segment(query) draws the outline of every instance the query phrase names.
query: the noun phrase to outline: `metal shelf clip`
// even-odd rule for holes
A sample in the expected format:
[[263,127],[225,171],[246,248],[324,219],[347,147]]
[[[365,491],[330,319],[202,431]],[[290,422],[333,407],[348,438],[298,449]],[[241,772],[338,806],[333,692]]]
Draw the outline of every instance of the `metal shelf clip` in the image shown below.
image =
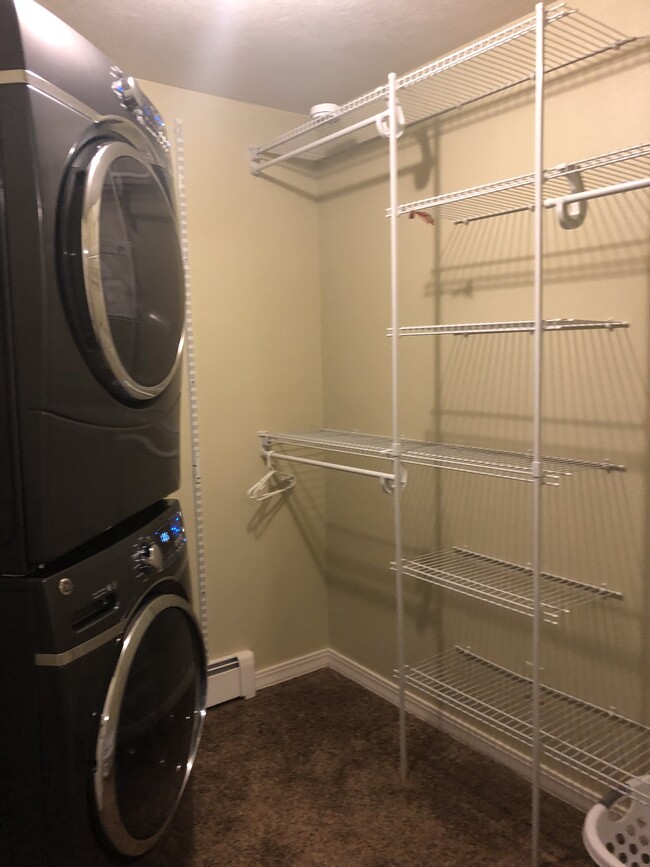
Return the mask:
[[[560,226],[565,229],[574,229],[580,227],[583,223],[586,216],[588,203],[586,199],[581,199],[577,201],[568,201],[563,198],[556,200],[555,207],[556,213]],[[581,172],[575,168],[574,164],[569,164],[559,168],[564,168],[568,171],[564,176],[569,185],[571,194],[580,193],[584,192],[584,184]]]
[[[390,114],[388,109],[376,116],[375,121],[377,130],[380,136],[386,138],[390,138]],[[404,112],[400,103],[396,100],[396,138],[402,137],[406,124]]]

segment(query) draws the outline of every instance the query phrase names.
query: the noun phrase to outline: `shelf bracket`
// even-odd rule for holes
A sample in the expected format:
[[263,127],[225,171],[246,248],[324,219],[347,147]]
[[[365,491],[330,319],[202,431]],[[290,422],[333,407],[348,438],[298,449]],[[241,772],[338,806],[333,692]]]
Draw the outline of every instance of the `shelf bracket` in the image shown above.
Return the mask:
[[[570,205],[586,204],[588,200],[640,190],[650,186],[650,177],[643,177],[589,190],[579,190],[561,197],[544,199],[544,208],[554,207],[559,212],[566,212]],[[565,228],[573,228],[576,226],[565,226]]]
[[[379,135],[385,138],[389,138],[390,134],[390,124],[389,109],[379,114],[375,118],[375,123]],[[405,116],[401,105],[398,100],[396,104],[397,127],[396,136],[398,138],[402,136],[405,126]]]
[[[555,203],[555,207],[556,213],[560,226],[565,229],[574,229],[580,227],[583,223],[585,219],[587,211],[587,199],[582,199],[575,201],[568,201],[564,198],[558,198]],[[566,164],[567,174],[564,176],[569,185],[571,194],[581,193],[584,192],[584,184],[581,172],[575,168],[574,164]]]
[[[379,480],[383,491],[389,494],[393,494],[396,490],[395,475],[390,475],[392,476]],[[406,487],[408,473],[405,467],[401,467],[400,488],[403,489]]]

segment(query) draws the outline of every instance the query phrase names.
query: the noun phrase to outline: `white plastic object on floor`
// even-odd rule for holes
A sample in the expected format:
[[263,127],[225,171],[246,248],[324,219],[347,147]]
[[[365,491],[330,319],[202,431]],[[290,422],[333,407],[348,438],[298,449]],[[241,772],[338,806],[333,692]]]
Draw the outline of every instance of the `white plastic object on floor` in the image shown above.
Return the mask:
[[628,780],[624,791],[612,792],[591,808],[585,817],[583,828],[583,842],[591,858],[601,867],[619,867],[623,864],[633,867],[642,867],[650,864],[650,776],[643,776]]

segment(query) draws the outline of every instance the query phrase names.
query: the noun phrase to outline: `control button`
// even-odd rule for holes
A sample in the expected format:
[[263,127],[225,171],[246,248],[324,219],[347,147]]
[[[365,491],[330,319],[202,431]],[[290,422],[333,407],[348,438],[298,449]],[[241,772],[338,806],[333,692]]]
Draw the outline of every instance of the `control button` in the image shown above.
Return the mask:
[[122,104],[133,116],[137,122],[147,129],[165,151],[169,151],[171,146],[166,134],[166,125],[159,112],[142,91],[137,81],[131,76],[125,75],[119,67],[111,67],[111,74],[113,78],[112,89]]
[[160,571],[164,568],[164,560],[163,553],[159,545],[150,540],[144,540],[136,555],[136,561],[140,569],[147,574]]

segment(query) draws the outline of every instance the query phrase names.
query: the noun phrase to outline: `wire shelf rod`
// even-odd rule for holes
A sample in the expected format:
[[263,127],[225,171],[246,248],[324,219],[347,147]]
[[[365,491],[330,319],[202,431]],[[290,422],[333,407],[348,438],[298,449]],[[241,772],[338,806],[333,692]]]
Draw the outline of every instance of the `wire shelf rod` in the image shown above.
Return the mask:
[[[557,738],[553,735],[549,736],[543,729],[541,733],[545,749],[550,752],[560,761],[568,766],[590,774],[606,784],[616,778],[625,778],[625,767],[621,764],[616,764],[592,752],[574,746],[568,741]],[[628,761],[632,758],[629,752],[626,757]],[[609,740],[605,743],[609,749]]]
[[[530,16],[520,21],[516,22],[497,32],[489,35],[474,43],[403,75],[397,78],[397,90],[415,85],[450,68],[466,62],[498,47],[506,44],[517,38],[534,32],[536,26],[534,16]],[[549,10],[549,16],[567,15],[574,11],[560,5],[565,8]]]
[[[524,722],[517,717],[494,708],[489,704],[481,700],[474,700],[463,691],[453,688],[448,688],[445,682],[433,677],[419,680],[412,675],[407,673],[407,682],[428,693],[434,697],[471,716],[475,719],[511,736],[517,737],[523,744],[530,745],[530,724]],[[526,705],[530,705],[529,698]]]
[[[620,768],[616,761],[617,757],[621,757],[625,748],[625,755],[630,755],[636,753],[636,746],[635,741],[647,740],[647,733],[638,733],[632,736],[632,741],[630,741],[630,732],[622,731],[612,737],[612,733],[603,730],[585,734],[581,740],[576,739],[575,724],[572,728],[568,724],[563,727],[560,722],[558,730],[554,730],[552,737],[559,742],[566,742],[566,755],[573,758],[577,755],[586,753],[590,755],[597,755],[599,751],[606,747],[608,752],[609,758],[608,764],[614,767]],[[577,741],[572,743],[566,739],[571,736]],[[547,720],[546,727],[550,726]]]
[[[404,567],[404,574],[443,588],[448,589],[473,599],[496,605],[505,609],[532,616],[533,610],[531,605],[518,601],[516,597],[509,599],[504,591],[499,594],[486,590],[480,582],[472,582],[465,578],[462,583],[452,574],[446,574],[440,570],[436,570],[435,574],[430,575],[425,573],[420,569],[413,569],[407,563]],[[550,615],[545,615],[547,622],[555,623],[557,621]]]
[[[335,131],[319,139],[318,146],[324,146],[332,142],[354,133],[370,125],[378,123],[385,114],[385,110],[379,113],[352,124],[346,127]],[[272,166],[289,159],[295,158],[314,148],[314,143],[307,143],[288,152],[266,160],[253,169],[253,174],[258,174],[262,171]]]
[[[395,90],[404,110],[407,127],[532,81],[535,64],[535,15],[529,15],[477,41],[396,78]],[[342,105],[325,118],[311,120],[261,145],[249,148],[252,172],[259,174],[264,168],[297,156],[314,161],[326,159],[337,151],[327,145],[332,125],[341,124],[344,128],[337,137],[351,146],[362,144],[380,133],[373,128],[368,113],[376,116],[377,102],[386,100],[390,89],[384,84]],[[546,11],[547,49],[546,73],[552,73],[606,51],[614,50],[634,40],[589,18],[566,4],[557,4]],[[354,134],[361,129],[362,135]]]
[[[530,453],[510,451],[447,443],[432,443],[404,439],[399,444],[403,463],[524,481],[532,481],[532,459]],[[260,432],[265,451],[274,443],[322,450],[329,450],[389,460],[393,460],[393,445],[389,437],[326,429],[314,432],[295,434]],[[608,471],[625,471],[625,466],[607,461],[594,461],[546,456],[543,461],[545,484],[556,485],[561,476],[569,476],[574,470],[593,469]]]
[[505,721],[519,731],[529,725],[528,721],[522,718],[521,711],[526,712],[529,706],[529,700],[520,696],[516,697],[498,689],[501,685],[497,678],[483,675],[480,682],[468,681],[466,671],[459,672],[454,676],[453,672],[442,674],[436,671],[432,673],[420,673],[420,682],[462,702],[464,707],[486,713],[490,712],[490,718],[497,722]]
[[[541,736],[545,757],[582,774],[605,786],[618,786],[630,777],[646,771],[650,765],[650,729],[617,713],[542,685],[541,690]],[[531,679],[482,658],[471,651],[458,647],[408,669],[407,683],[450,706],[528,746],[532,743],[532,730],[530,698]]]
[[[402,326],[399,330],[400,337],[415,336],[433,336],[450,334],[463,336],[481,334],[512,333],[532,333],[534,328],[534,320],[514,321],[437,325]],[[559,318],[543,320],[542,325],[543,330],[549,332],[588,330],[612,330],[629,327],[629,323],[624,321],[610,320],[594,320]],[[392,336],[392,328],[387,330],[387,336]]]
[[[343,118],[347,115],[365,108],[377,102],[386,100],[388,95],[388,85],[384,84],[355,99],[349,101],[323,118],[313,119],[272,139],[260,146],[254,146],[249,149],[254,157],[258,158],[264,152],[273,152],[283,146],[312,133],[318,133],[321,127],[326,127]],[[321,138],[313,142],[314,147],[320,144]],[[375,117],[377,113],[373,112],[372,116]]]
[[[579,195],[584,199],[629,192],[647,187],[650,182],[650,142],[626,148],[547,169],[544,174],[545,207],[553,207],[560,199],[568,203]],[[533,211],[534,173],[529,173],[404,204],[398,206],[398,215],[402,216],[417,211],[439,216],[457,223],[468,223],[480,219],[528,210]],[[573,193],[568,189],[566,177],[576,172],[582,175],[586,188],[584,194]]]
[[[534,612],[532,593],[532,568],[489,557],[463,548],[456,547],[451,549],[402,561],[404,573],[410,576],[478,600],[490,603],[524,615],[532,616]],[[562,615],[581,605],[600,599],[610,598],[623,599],[621,594],[606,587],[593,585],[547,573],[542,573],[541,605],[543,618],[549,623],[556,624]]]

